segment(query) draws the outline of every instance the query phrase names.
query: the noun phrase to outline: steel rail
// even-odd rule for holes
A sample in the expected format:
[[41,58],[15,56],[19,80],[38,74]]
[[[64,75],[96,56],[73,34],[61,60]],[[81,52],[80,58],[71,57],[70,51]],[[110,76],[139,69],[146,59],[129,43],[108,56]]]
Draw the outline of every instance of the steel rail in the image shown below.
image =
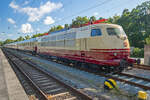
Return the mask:
[[148,65],[139,65],[135,64],[134,63],[133,68],[143,69],[146,70],[150,70],[150,66]]
[[[113,75],[104,74],[97,72],[94,71],[94,72],[93,71],[86,68],[77,68],[77,69],[83,70],[83,71],[89,72],[89,73],[92,73],[96,75],[102,76],[107,78],[110,78],[116,80],[117,81],[123,82],[134,86],[136,86],[146,90],[150,90],[150,87],[149,86],[142,85],[134,82],[119,78],[118,77],[115,77]],[[137,78],[144,80],[143,78],[140,77],[141,78],[135,76]],[[40,58],[43,58],[43,57],[40,57]],[[150,81],[147,79],[148,81]],[[130,75],[127,75],[130,76]],[[44,59],[45,59],[45,58]],[[68,65],[67,65],[68,66]],[[70,66],[69,67],[70,67]],[[76,68],[76,67],[75,67]]]
[[133,75],[124,73],[117,73],[118,75],[123,76],[131,77],[142,80],[149,82],[150,82],[150,79],[146,78]]
[[[8,55],[5,51],[5,55],[8,57],[9,61],[11,61],[12,64],[25,76],[34,87],[41,95],[44,100],[48,100],[48,98],[42,91],[32,80],[23,70],[19,67],[18,66]],[[4,51],[3,50],[3,52],[4,52]]]
[[[16,55],[11,53],[11,54],[17,58],[30,66],[32,66],[32,67],[37,69],[42,72],[46,74],[57,82],[62,85],[68,89],[69,89],[73,92],[77,94],[79,96],[84,100],[92,100],[92,98],[84,93],[80,91],[79,91],[73,87],[69,85],[66,84],[60,80],[53,76],[49,73],[42,69],[37,65],[27,60],[25,60]],[[38,90],[42,92],[43,95],[44,93],[41,91],[43,90]],[[33,83],[32,79],[31,80]],[[41,88],[36,88],[39,89]],[[34,85],[36,85],[35,83]],[[7,50],[7,52],[8,52],[8,51]],[[37,68],[37,66],[38,66],[38,67]],[[48,96],[46,96],[46,97],[47,97]],[[48,100],[48,99],[47,98],[47,100]],[[103,98],[103,100],[104,100],[104,99]],[[45,95],[44,95],[44,96],[45,96]]]
[[99,75],[109,78],[114,79],[114,80],[126,83],[132,85],[142,88],[146,90],[150,90],[150,87],[149,86],[145,86],[134,82],[128,81],[124,79],[118,78],[110,75],[100,74],[96,74]]
[[[80,70],[89,71],[87,72],[93,73],[97,75],[103,76],[109,78],[111,78],[118,81],[126,83],[132,85],[142,88],[146,90],[150,90],[150,87],[149,86],[145,86],[134,82],[128,81],[124,79],[118,78],[111,75],[103,74],[94,72],[90,70],[81,68]],[[141,77],[128,75],[130,78],[130,76],[138,79],[150,81],[149,79],[146,79]],[[122,74],[123,76],[123,73]],[[124,73],[124,75],[125,75],[125,74]]]

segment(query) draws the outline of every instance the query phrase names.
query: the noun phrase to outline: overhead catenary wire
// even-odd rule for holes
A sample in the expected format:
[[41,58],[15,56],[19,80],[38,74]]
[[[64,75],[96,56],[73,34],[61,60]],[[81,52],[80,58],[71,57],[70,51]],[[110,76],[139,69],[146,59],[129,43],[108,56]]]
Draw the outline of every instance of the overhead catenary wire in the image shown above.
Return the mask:
[[[7,30],[9,30],[13,29],[9,24],[7,28],[9,29]],[[13,17],[12,15],[12,19],[17,18],[16,14],[15,13]],[[18,0],[12,0],[11,3],[13,3],[17,1]],[[13,25],[17,25],[17,21],[15,19],[15,24]],[[22,3],[23,0],[20,2],[22,5],[23,1]],[[6,33],[9,31],[5,32]],[[10,4],[9,5],[10,7]]]
[[[57,23],[57,24],[63,21],[69,19],[67,18],[71,18],[82,13],[84,13],[98,7],[103,5],[112,1],[113,0],[106,0],[100,3],[87,8],[80,11],[74,14],[72,14],[63,18],[60,20],[55,21],[55,23],[50,25],[51,26]],[[38,24],[34,24],[36,25],[40,25],[43,24],[43,21],[39,21]],[[35,0],[33,0],[33,1],[34,1]],[[32,2],[32,4],[33,4],[33,3]],[[40,23],[42,24],[39,24]]]
[[[23,21],[23,19],[27,16],[24,15],[22,16],[16,21],[19,22]],[[36,0],[32,0],[30,7],[31,6],[32,7]]]
[[[62,7],[66,6],[64,7],[70,6],[71,3],[72,5],[72,1],[69,2],[62,5],[64,6]],[[58,18],[58,21],[57,21],[56,20],[54,24],[51,24],[47,27],[52,26],[57,22],[61,22],[60,21]],[[41,21],[37,22],[42,24],[37,24],[39,25],[43,24],[43,20],[39,20]]]
[[[57,22],[58,23],[68,19],[69,18],[71,18],[82,13],[84,13],[91,10],[100,6],[104,6],[103,5],[112,1],[114,0],[105,0],[105,1],[100,3],[87,8],[80,11],[76,13],[65,17],[60,20],[56,21],[55,22],[54,24],[51,24],[51,27],[53,25]],[[106,13],[110,12],[111,9],[112,10],[113,9],[114,10],[116,8],[120,7],[120,5],[124,5],[124,3],[122,4],[120,4],[114,7],[112,7],[111,6],[110,11],[109,9],[108,12],[103,12],[103,14]],[[129,0],[125,3],[127,3],[131,0]],[[135,0],[133,0],[133,1],[134,1]],[[130,5],[130,4],[129,3],[129,5]]]
[[[49,26],[56,25],[57,22],[57,24],[63,21],[69,19],[67,18],[71,18],[82,13],[84,13],[98,7],[110,2],[114,0],[106,0],[102,2],[87,8],[80,11],[74,14],[72,14],[63,18],[60,20],[54,21],[56,22],[52,24]],[[39,23],[43,24],[40,20]]]
[[60,20],[55,22],[60,22],[66,20],[68,19],[66,18],[71,18],[82,13],[84,13],[98,7],[103,5],[112,1],[113,0],[105,0],[105,1],[100,3],[87,8],[80,11],[76,13],[63,18]]
[[[16,19],[16,22],[20,22],[21,24],[27,16],[25,15],[21,16],[17,21]],[[30,6],[32,7],[35,3],[36,0],[32,0],[30,3],[32,4]],[[18,34],[21,33],[20,31]],[[16,24],[18,25],[19,23]],[[21,0],[23,1],[25,0]],[[29,1],[30,0],[28,0],[28,1]],[[28,28],[28,27],[27,26],[27,28]]]
[[[82,13],[86,13],[84,12],[91,10],[95,8],[103,5],[113,0],[105,0],[105,1],[100,3],[87,8],[80,11],[76,13],[69,16],[65,17],[60,20],[57,21],[56,20],[54,24],[51,24],[51,26],[55,24],[56,22],[57,24],[58,23],[67,19],[68,18],[70,18]],[[21,16],[20,19],[16,22],[20,22],[22,19],[22,22],[25,17],[25,14],[22,18]],[[35,2],[35,0],[33,0],[33,2],[31,6],[32,8],[32,6]],[[38,23],[42,23],[43,24],[40,20]]]
[[[11,3],[14,2],[12,3],[16,3],[17,0],[12,0]],[[15,13],[13,17],[16,18],[17,18],[16,14]],[[23,4],[24,1],[23,0],[19,3],[22,4]],[[18,22],[16,19],[15,22]],[[15,23],[16,26],[18,23]],[[20,20],[22,17],[21,15]]]

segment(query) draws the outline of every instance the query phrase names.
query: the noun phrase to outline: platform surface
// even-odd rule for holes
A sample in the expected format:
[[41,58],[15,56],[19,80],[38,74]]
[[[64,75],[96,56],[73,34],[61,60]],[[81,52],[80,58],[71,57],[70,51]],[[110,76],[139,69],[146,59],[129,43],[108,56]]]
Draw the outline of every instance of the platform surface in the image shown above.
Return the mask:
[[0,100],[29,100],[28,97],[25,92],[18,79],[17,78],[17,77],[10,65],[7,60],[1,49],[0,50]]

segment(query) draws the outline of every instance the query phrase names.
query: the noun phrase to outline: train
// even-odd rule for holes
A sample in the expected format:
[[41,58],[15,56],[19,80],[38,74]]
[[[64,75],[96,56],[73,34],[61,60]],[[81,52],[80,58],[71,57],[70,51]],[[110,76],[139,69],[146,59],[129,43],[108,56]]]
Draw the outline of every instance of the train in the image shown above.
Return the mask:
[[130,57],[130,47],[129,43],[128,38],[122,27],[120,25],[105,23],[102,22],[102,20],[98,20],[98,21],[77,27],[74,27],[53,32],[49,32],[49,34],[47,35],[35,38],[30,38],[32,39],[12,43],[4,45],[6,46],[4,47],[10,48],[32,52],[36,52],[36,54],[44,55],[53,58],[58,59],[56,60],[67,61],[76,64],[81,64],[85,65],[85,64],[89,66],[94,67],[96,66],[99,70],[112,71],[122,71],[137,62],[135,60],[131,58]]

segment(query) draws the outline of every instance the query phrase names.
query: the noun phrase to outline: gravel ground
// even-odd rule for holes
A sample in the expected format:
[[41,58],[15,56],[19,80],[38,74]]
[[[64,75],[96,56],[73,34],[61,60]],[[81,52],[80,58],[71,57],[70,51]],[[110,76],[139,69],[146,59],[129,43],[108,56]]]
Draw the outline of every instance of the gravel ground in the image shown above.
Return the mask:
[[135,75],[140,77],[149,78],[150,80],[150,71],[146,70],[139,69],[135,68],[133,68],[133,69],[126,72],[124,72],[130,74]]
[[[56,75],[62,80],[75,87],[86,93],[88,93],[90,96],[95,97],[99,98],[99,96],[103,96],[111,100],[137,100],[136,95],[140,89],[141,90],[143,89],[126,84],[125,84],[122,82],[117,82],[119,89],[119,91],[111,90],[113,91],[107,91],[103,89],[103,84],[106,79],[105,77],[101,77],[97,75],[95,75],[91,73],[86,72],[76,69],[68,67],[65,66],[57,63],[46,60],[31,56],[23,54],[22,55],[26,56],[25,59],[29,59],[33,61],[37,64],[41,65],[43,68]],[[139,74],[133,70],[135,69],[131,70],[128,73],[130,72],[134,74],[135,73]],[[150,95],[150,91],[146,91],[149,95]],[[149,74],[145,74],[145,75],[150,76],[150,72]],[[150,98],[147,99],[150,100]],[[94,99],[97,100],[96,98]],[[141,72],[140,70],[139,72]]]
[[[134,69],[124,72],[125,73],[137,76],[146,78],[150,79],[150,71],[146,70],[139,69],[135,68],[132,68]],[[147,86],[150,86],[150,82],[141,82],[143,81],[139,82],[141,81],[138,82]],[[130,91],[135,92],[137,93],[140,89],[141,91],[141,89],[137,87],[137,88]],[[145,91],[147,92],[149,96],[148,100],[150,100],[150,89],[149,91]],[[128,91],[128,90],[126,87],[127,91]]]

